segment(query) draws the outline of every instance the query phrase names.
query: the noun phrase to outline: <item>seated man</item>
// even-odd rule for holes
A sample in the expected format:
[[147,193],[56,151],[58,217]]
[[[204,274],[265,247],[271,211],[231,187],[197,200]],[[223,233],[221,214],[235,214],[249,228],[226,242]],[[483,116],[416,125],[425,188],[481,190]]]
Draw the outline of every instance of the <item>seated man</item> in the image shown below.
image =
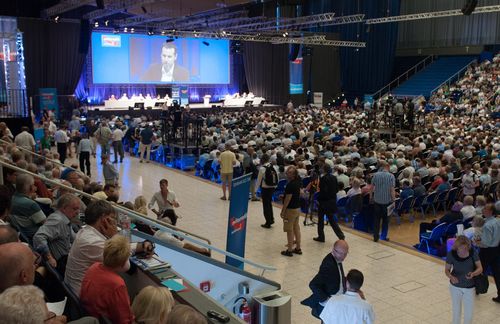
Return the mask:
[[[105,241],[117,234],[117,216],[113,207],[109,202],[102,200],[91,202],[85,212],[85,222],[87,225],[78,232],[69,253],[64,280],[73,290],[79,296],[81,283],[86,272],[93,263],[102,261],[104,245]],[[131,243],[131,251],[134,253],[144,253],[148,256],[153,255],[153,247],[150,241],[146,241],[141,243]]]
[[11,215],[10,219],[12,224],[20,230],[30,241],[33,236],[41,225],[45,222],[46,217],[38,204],[33,199],[36,194],[33,176],[26,174],[18,174],[16,181],[16,191],[12,198],[12,202]]
[[52,267],[57,268],[64,274],[66,259],[76,235],[71,226],[71,220],[79,215],[81,202],[79,198],[73,194],[67,193],[58,200],[57,206],[57,210],[53,213],[49,215],[46,221],[37,231],[33,238],[33,243],[34,247],[49,263]]
[[105,185],[102,191],[98,191],[93,194],[93,195],[95,198],[103,200],[107,200],[109,196],[114,196],[116,192],[116,186],[112,184],[105,184]]
[[461,221],[463,217],[463,216],[461,212],[462,206],[463,206],[461,202],[456,202],[452,207],[450,211],[440,218],[441,219],[434,220],[430,223],[428,223],[424,222],[420,223],[420,228],[419,235],[427,231],[431,231],[438,225],[442,223],[445,223],[450,224],[457,221]]
[[348,272],[346,279],[346,283],[347,291],[342,295],[337,295],[333,296],[329,299],[320,315],[320,317],[325,324],[350,323],[369,324],[374,323],[375,317],[373,307],[368,302],[364,300],[363,295],[360,289],[364,280],[363,274],[359,270],[353,269]]
[[5,290],[13,286],[20,285],[29,285],[33,284],[35,276],[35,262],[36,258],[32,251],[26,244],[17,242],[3,244],[0,249],[0,294]]

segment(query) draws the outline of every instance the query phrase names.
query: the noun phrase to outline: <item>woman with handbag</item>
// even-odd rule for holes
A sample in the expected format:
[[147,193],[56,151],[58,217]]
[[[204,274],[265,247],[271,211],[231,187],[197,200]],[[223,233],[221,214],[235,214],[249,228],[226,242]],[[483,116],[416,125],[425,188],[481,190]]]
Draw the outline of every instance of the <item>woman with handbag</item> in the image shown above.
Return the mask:
[[475,293],[475,282],[474,277],[482,274],[482,267],[477,252],[471,248],[471,242],[466,236],[458,236],[450,251],[447,256],[445,268],[445,274],[450,280],[450,290],[452,302],[452,311],[453,317],[452,324],[461,324],[462,307],[464,311],[464,324],[468,324],[472,323],[474,303]]

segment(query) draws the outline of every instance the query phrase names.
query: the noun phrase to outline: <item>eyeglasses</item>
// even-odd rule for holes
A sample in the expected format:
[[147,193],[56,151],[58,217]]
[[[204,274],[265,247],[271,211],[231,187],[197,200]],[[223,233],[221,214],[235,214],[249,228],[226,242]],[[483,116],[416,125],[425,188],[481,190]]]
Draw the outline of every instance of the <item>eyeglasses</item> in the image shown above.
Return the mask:
[[54,314],[56,313],[50,312],[49,311],[48,316],[44,321],[44,323],[53,319],[58,315]]

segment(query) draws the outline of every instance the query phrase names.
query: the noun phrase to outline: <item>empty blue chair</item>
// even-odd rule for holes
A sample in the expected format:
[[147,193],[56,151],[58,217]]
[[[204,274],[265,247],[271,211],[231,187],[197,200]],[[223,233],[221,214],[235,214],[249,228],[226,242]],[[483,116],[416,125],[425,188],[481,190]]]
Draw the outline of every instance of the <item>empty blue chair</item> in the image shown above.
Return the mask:
[[424,244],[428,254],[430,254],[431,245],[438,243],[438,244],[442,244],[442,239],[446,231],[448,224],[444,223],[442,223],[437,226],[430,232],[426,232],[421,234],[420,237],[420,242],[418,246],[418,250],[422,250]]
[[451,190],[446,190],[438,193],[438,195],[436,199],[436,209],[440,210],[439,209],[439,207],[442,207],[443,211],[446,211],[447,209],[446,207],[448,194],[450,191]]
[[416,213],[417,211],[421,211],[421,207],[424,200],[427,196],[427,195],[416,196],[413,202],[412,209],[413,213]]
[[[402,216],[407,213],[410,213],[414,199],[414,197],[413,196],[409,196],[403,200],[398,204],[395,205],[394,213],[396,214],[398,226],[400,224],[401,220],[401,216]],[[410,222],[414,222],[414,219],[410,214]]]

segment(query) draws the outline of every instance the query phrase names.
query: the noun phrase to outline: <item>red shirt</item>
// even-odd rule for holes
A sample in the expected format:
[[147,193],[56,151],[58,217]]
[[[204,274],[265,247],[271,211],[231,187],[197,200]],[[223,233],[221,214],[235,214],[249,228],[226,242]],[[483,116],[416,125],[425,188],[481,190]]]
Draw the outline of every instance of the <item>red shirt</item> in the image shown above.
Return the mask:
[[134,317],[130,305],[130,300],[124,280],[116,273],[101,263],[94,263],[87,271],[82,282],[80,296],[81,302],[90,315],[95,317],[104,316],[114,323],[124,324],[127,323],[133,323]]

